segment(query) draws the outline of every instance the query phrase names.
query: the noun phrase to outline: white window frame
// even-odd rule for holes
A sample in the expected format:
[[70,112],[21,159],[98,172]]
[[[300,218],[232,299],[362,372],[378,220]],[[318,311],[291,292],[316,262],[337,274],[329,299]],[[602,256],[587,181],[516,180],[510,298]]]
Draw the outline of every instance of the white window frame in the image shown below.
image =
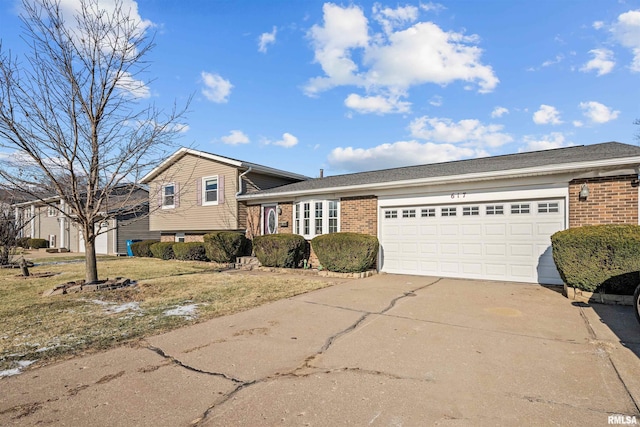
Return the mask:
[[58,211],[55,207],[51,205],[47,205],[47,217],[54,217],[58,216]]
[[[201,198],[202,202],[202,206],[209,206],[218,205],[220,197],[219,196],[220,187],[219,182],[219,175],[203,177],[201,187],[202,191]],[[212,180],[216,181],[216,201],[206,201],[206,195],[207,192],[206,187],[206,182]]]
[[[331,219],[335,219],[337,230],[331,232],[340,232],[340,201],[336,199],[307,199],[294,202],[293,213],[294,234],[302,235],[306,239],[311,239],[319,235],[326,234],[330,234],[330,216],[330,202],[336,202],[336,217]],[[322,224],[322,233],[316,233],[316,220],[321,220]],[[320,205],[322,210],[322,216],[316,219],[316,203]],[[305,215],[305,207],[308,206],[308,216]],[[304,232],[307,228],[307,233]]]
[[[175,206],[176,190],[175,192],[176,187],[175,183],[170,183],[162,185],[161,190],[161,205],[162,209],[171,209],[175,208]],[[169,187],[173,187],[173,193],[172,195],[173,199],[173,203],[169,205],[170,204],[166,204],[166,189]]]

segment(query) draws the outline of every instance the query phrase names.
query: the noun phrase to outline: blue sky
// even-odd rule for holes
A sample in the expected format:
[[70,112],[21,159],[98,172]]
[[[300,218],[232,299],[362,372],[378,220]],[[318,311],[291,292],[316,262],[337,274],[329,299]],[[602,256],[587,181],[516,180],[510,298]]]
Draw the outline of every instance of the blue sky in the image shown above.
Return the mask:
[[[528,1],[368,2],[333,3],[316,1],[252,0],[125,0],[156,35],[145,85],[138,89],[141,100],[170,108],[174,100],[180,104],[193,94],[180,145],[316,177],[322,167],[326,175],[611,141],[636,144],[639,127],[632,124],[640,115],[640,1]],[[0,0],[0,36],[4,47],[19,53],[22,48],[16,1]],[[78,0],[62,0],[70,10]]]

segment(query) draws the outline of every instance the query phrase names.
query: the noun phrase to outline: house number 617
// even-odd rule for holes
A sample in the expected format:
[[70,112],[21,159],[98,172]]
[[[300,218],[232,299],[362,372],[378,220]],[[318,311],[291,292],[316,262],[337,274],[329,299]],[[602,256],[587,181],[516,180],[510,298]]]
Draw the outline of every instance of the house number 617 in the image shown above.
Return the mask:
[[461,192],[463,193],[452,193],[451,195],[451,199],[460,198],[465,198],[466,196],[466,192]]

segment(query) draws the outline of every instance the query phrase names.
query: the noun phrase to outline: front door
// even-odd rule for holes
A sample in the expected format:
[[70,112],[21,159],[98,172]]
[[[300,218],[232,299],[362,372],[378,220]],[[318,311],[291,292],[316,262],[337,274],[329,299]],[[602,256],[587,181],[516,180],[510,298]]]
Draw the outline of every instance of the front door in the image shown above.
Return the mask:
[[268,206],[263,206],[263,233],[264,235],[277,233],[277,205],[272,205]]

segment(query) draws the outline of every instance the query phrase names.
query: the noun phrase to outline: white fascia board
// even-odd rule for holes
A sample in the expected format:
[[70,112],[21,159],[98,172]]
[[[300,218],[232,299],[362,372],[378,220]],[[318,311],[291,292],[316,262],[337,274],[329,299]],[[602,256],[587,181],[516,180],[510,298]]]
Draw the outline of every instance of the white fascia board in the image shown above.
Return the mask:
[[15,207],[23,207],[31,205],[41,205],[43,204],[47,205],[52,202],[58,201],[61,199],[60,196],[51,196],[45,199],[36,199],[24,202],[13,204],[10,206]]
[[250,194],[239,196],[238,200],[248,201],[253,199],[266,200],[272,200],[328,193],[341,193],[366,190],[378,190],[402,188],[429,185],[463,183],[463,182],[521,178],[530,176],[545,175],[551,175],[575,172],[590,171],[606,168],[636,168],[640,163],[640,157],[623,158],[564,164],[540,166],[529,168],[493,171],[458,175],[434,177],[406,180],[374,183],[336,187],[328,187],[316,189],[292,191],[269,194]]
[[189,154],[206,159],[212,160],[238,168],[247,168],[252,167],[253,171],[260,172],[270,175],[281,176],[296,179],[305,180],[309,179],[309,177],[256,164],[240,161],[217,155],[188,148],[182,147],[158,166],[144,176],[139,182],[143,184],[147,184],[163,171],[184,156]]

